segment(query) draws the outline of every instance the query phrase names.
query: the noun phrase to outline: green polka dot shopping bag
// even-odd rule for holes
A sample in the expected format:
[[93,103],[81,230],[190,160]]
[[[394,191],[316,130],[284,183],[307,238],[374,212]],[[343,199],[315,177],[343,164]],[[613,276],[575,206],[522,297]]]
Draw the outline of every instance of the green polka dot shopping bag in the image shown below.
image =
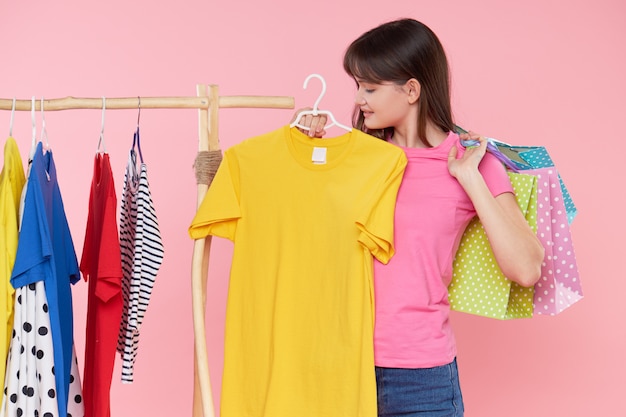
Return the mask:
[[[452,280],[448,288],[450,305],[452,310],[498,319],[511,319],[532,317],[533,313],[534,287],[523,287],[507,279],[499,268],[482,225],[476,216],[470,223],[463,234],[453,265],[453,273]],[[537,231],[537,177],[532,175],[508,172],[509,177],[515,192],[518,204],[533,231]]]

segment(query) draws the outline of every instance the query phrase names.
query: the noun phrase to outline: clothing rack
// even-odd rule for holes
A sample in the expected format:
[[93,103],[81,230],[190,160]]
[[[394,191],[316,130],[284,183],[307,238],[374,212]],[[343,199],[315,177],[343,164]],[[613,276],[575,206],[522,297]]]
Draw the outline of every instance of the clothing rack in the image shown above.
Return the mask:
[[[294,98],[289,96],[220,96],[218,85],[196,84],[196,97],[130,97],[106,98],[106,105],[103,98],[91,98],[71,97],[37,100],[23,100],[0,98],[0,110],[12,110],[21,111],[34,110],[40,110],[53,111],[76,109],[102,109],[104,104],[107,109],[148,109],[152,108],[167,109],[185,108],[198,109],[199,129],[198,154],[209,152],[221,153],[218,136],[218,114],[220,108],[261,108],[294,109]],[[206,341],[205,317],[206,313],[206,296],[211,237],[194,241],[192,261],[192,300],[194,339],[194,378],[193,417],[214,417],[215,413],[211,389]],[[211,178],[204,183],[197,174],[197,208],[200,205],[209,187]]]
[[[212,107],[212,100],[207,96],[188,97],[182,96],[180,97],[138,97],[106,98],[106,109],[134,109],[159,108],[164,109],[187,108],[208,109]],[[218,108],[294,108],[294,97],[282,96],[222,96],[212,99],[218,102]],[[44,111],[52,111],[76,109],[102,109],[103,103],[102,98],[84,98],[68,96],[64,98],[48,99],[43,100]],[[15,100],[15,111],[21,111],[32,110],[32,100]],[[13,99],[0,98],[0,110],[12,110]],[[35,110],[41,110],[41,100],[35,100]]]

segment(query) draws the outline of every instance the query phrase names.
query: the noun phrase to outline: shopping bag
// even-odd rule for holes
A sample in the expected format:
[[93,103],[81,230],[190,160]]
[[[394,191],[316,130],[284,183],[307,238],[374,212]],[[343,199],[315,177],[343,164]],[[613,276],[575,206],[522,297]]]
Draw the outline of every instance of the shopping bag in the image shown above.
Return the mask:
[[[495,147],[505,156],[514,163],[517,168],[516,172],[532,169],[551,167],[556,167],[545,147],[541,146],[515,146],[503,143],[494,139],[490,139],[490,143]],[[565,184],[559,174],[557,174],[563,197],[563,199],[567,215],[568,223],[571,224],[577,213],[577,209]]]
[[[533,317],[534,287],[523,287],[507,279],[499,268],[484,230],[478,218],[476,216],[467,227],[461,239],[460,244],[453,263],[453,274],[451,282],[448,288],[450,306],[452,310],[497,319],[512,319]],[[509,177],[513,186],[519,206],[533,231],[537,231],[537,178],[533,175],[508,172]]]
[[[510,170],[514,172],[521,172],[534,169],[550,167],[555,167],[554,163],[545,147],[541,146],[523,146],[511,145],[501,141],[488,137],[487,150],[504,164]],[[577,209],[565,184],[560,175],[558,175],[559,182],[562,193],[567,216],[568,223],[571,224],[577,214]],[[461,142],[466,146],[476,145],[478,143],[472,139]],[[457,125],[456,130],[460,133],[468,133]]]
[[534,300],[534,313],[544,315],[556,315],[583,298],[583,294],[576,259],[570,227],[567,217],[564,197],[562,193],[561,183],[555,168],[544,168],[525,171],[534,174],[537,178],[537,235],[545,249],[544,261],[542,265],[541,278],[535,285]]

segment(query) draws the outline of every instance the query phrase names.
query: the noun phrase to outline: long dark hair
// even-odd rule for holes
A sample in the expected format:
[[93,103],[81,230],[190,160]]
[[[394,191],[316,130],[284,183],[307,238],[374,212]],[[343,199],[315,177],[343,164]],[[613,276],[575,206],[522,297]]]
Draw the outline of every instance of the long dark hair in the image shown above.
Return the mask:
[[[426,137],[426,124],[428,119],[445,132],[454,130],[450,99],[450,86],[448,62],[442,45],[432,30],[420,22],[413,19],[402,19],[385,23],[368,31],[352,42],[346,51],[343,62],[344,70],[353,78],[358,78],[371,83],[392,82],[402,86],[411,78],[417,79],[421,86],[421,92],[419,100],[418,135],[425,145],[431,146]],[[387,140],[393,133],[393,128],[377,130],[369,130],[365,128],[363,115],[358,106],[354,110],[353,123],[355,127],[375,136]]]

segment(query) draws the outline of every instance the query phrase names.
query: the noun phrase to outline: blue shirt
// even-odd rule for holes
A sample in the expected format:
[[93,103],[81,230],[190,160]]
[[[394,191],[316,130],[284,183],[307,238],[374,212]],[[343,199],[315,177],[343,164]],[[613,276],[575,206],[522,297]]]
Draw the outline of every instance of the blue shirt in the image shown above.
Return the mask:
[[73,343],[73,314],[71,289],[70,285],[80,281],[78,263],[65,212],[57,179],[56,171],[51,150],[43,153],[41,141],[37,146],[27,183],[21,230],[19,236],[17,253],[11,280],[12,287],[17,288],[39,281],[44,281],[48,303],[53,343],[55,371],[59,415],[63,416],[67,415],[67,406],[70,378]]

